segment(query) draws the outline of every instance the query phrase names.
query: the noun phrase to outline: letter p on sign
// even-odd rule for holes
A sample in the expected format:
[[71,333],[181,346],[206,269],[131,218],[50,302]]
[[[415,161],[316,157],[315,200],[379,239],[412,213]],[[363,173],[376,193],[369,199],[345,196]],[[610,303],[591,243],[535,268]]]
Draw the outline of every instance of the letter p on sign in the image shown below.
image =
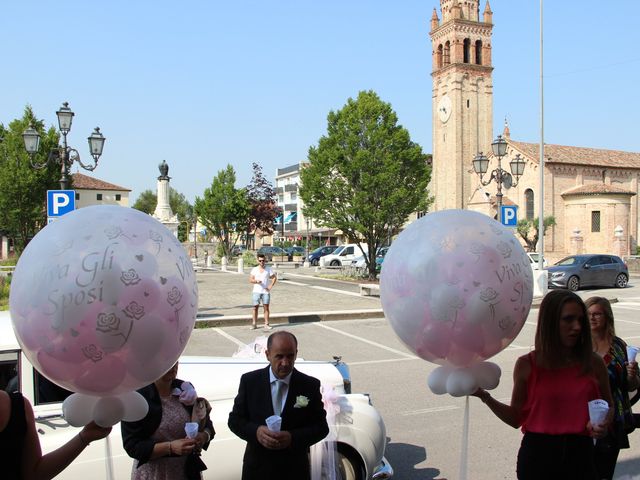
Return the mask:
[[49,190],[47,193],[47,211],[48,217],[58,217],[75,210],[75,190]]
[[501,222],[504,226],[511,227],[517,227],[517,206],[501,206]]

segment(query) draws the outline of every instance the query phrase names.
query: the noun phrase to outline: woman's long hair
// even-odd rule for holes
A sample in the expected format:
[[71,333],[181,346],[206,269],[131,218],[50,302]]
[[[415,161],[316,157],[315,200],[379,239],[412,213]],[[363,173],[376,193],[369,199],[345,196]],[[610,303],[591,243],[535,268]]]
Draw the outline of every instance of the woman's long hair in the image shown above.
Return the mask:
[[580,306],[582,311],[582,317],[580,321],[581,329],[579,338],[573,349],[573,356],[582,367],[583,372],[588,372],[591,368],[592,348],[590,328],[588,323],[586,306],[582,299],[576,294],[567,290],[550,290],[543,299],[540,306],[535,341],[536,358],[540,365],[546,368],[553,368],[562,365],[562,345],[559,333],[560,322],[563,308],[568,303],[573,302]]

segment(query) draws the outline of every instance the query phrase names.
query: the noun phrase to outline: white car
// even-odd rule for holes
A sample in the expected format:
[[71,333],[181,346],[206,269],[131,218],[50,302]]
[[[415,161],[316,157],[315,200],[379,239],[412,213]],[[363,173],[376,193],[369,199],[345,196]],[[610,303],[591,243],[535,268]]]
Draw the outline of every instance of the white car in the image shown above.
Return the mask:
[[[360,248],[357,244],[344,244],[337,249],[332,253],[322,258],[325,266],[347,266],[351,265],[352,260],[362,255],[363,254]],[[362,244],[365,253],[369,250],[366,243]]]
[[[379,413],[372,405],[367,394],[350,394],[350,382],[346,365],[336,358],[334,362],[308,361],[298,358],[296,368],[319,379],[324,387],[332,387],[337,396],[334,406],[335,421],[330,423],[330,430],[336,434],[339,469],[344,480],[390,479],[394,472],[383,455],[386,443],[386,428]],[[181,357],[178,376],[193,383],[199,395],[207,398],[212,406],[211,417],[216,433],[207,451],[202,451],[202,458],[208,468],[203,474],[205,480],[240,480],[245,443],[228,429],[227,423],[242,373],[267,366],[266,360],[256,359],[208,357]],[[35,370],[19,347],[12,328],[8,312],[0,312],[0,388],[14,390],[16,386],[32,403],[43,452],[47,453],[60,446],[76,435],[79,429],[69,425],[62,416],[62,399],[69,393],[45,379]],[[89,478],[93,480],[108,479],[105,464],[105,440],[93,442],[69,467],[55,478],[65,480]],[[130,478],[133,461],[123,449],[120,426],[115,424],[109,438],[113,464],[113,478],[120,479]],[[45,398],[47,394],[56,398]]]
[[[527,255],[530,261],[532,269],[534,270],[538,270],[539,268],[539,253],[535,252],[527,252]],[[545,258],[543,258],[543,268],[547,268],[547,262]]]

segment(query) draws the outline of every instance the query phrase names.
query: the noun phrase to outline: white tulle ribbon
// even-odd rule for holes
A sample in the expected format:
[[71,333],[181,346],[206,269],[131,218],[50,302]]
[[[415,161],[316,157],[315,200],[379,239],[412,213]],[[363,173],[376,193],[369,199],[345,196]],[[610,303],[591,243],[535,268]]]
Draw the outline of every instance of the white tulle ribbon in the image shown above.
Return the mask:
[[316,444],[311,447],[310,455],[311,459],[311,480],[339,480],[336,458],[337,456],[337,444],[336,418],[340,413],[341,409],[338,401],[339,397],[332,386],[324,385],[321,388],[323,404],[327,415],[327,422],[329,426],[329,432],[323,441]]
[[234,358],[266,358],[265,354],[267,342],[267,337],[265,336],[258,337],[252,342],[243,346],[239,347],[237,351],[231,356]]

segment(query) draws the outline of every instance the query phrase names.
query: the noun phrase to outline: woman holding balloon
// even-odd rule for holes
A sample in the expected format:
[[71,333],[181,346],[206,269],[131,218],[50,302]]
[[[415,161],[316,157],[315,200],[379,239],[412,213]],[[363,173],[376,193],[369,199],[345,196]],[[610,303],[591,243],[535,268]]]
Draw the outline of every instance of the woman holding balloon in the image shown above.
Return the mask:
[[606,436],[598,440],[595,447],[596,466],[599,479],[613,479],[617,458],[621,448],[629,448],[628,434],[634,429],[629,393],[640,386],[640,379],[638,375],[638,364],[633,360],[629,361],[627,354],[627,346],[625,342],[615,335],[614,320],[612,309],[609,301],[602,297],[590,297],[585,302],[587,308],[591,332],[593,349],[603,360],[607,368],[609,382],[612,394],[615,414],[612,423]]
[[602,424],[590,424],[588,401],[600,398],[613,405],[606,369],[602,359],[592,351],[590,330],[587,318],[587,309],[581,298],[572,292],[564,290],[552,290],[544,298],[540,306],[535,341],[535,350],[517,360],[514,370],[514,383],[510,405],[494,399],[485,389],[478,389],[473,395],[479,397],[499,419],[516,428],[521,427],[524,434],[517,460],[517,478],[521,480],[547,478],[555,478],[583,480],[597,479],[594,458],[592,437],[601,438],[605,436],[613,414],[611,407]]
[[[200,472],[206,468],[198,454],[202,448],[207,449],[210,441],[215,433],[209,415],[210,405],[203,399],[198,399],[195,391],[190,383],[177,379],[178,363],[152,384],[139,390],[140,394],[148,400],[149,411],[141,421],[121,423],[124,448],[134,460],[132,480],[189,480],[202,478]],[[197,433],[192,438],[188,438],[185,431],[185,424],[200,419]]]
[[112,428],[102,428],[92,422],[84,427],[79,433],[63,446],[43,456],[37,432],[35,428],[34,414],[30,402],[17,392],[9,394],[0,390],[0,450],[2,454],[2,479],[14,480],[47,479],[53,478],[66,468],[92,441],[106,437],[110,432]]

